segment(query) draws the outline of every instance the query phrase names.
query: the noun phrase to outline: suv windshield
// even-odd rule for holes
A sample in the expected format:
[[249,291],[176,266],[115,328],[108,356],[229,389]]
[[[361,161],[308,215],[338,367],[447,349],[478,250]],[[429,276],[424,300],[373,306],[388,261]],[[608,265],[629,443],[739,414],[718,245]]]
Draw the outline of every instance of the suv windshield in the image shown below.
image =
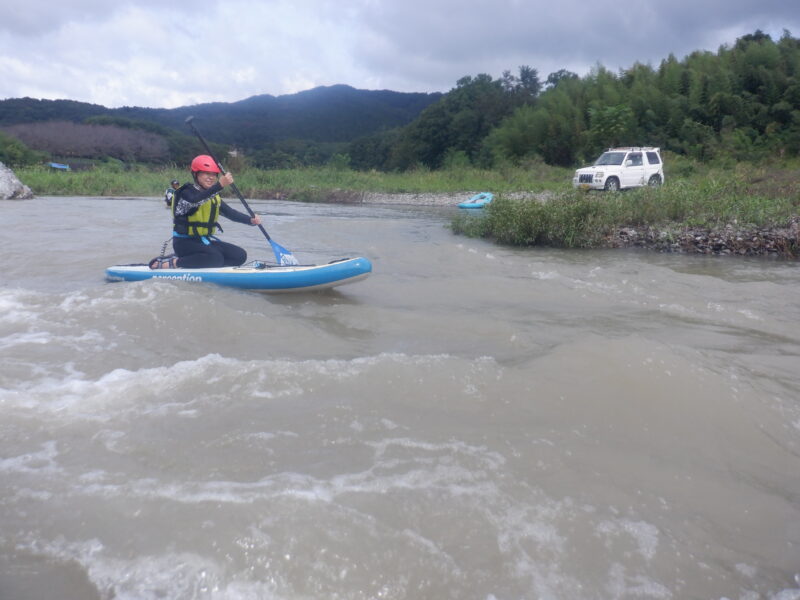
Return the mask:
[[626,152],[605,152],[600,156],[594,164],[595,166],[610,165],[622,165]]

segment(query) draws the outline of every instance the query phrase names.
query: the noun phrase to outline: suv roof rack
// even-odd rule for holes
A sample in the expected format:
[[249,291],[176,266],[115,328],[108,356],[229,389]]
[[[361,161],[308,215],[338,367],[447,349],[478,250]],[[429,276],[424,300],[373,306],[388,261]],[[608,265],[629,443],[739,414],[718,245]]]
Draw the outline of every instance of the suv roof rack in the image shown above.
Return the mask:
[[608,148],[607,152],[608,151],[660,151],[660,147],[616,147],[614,148]]

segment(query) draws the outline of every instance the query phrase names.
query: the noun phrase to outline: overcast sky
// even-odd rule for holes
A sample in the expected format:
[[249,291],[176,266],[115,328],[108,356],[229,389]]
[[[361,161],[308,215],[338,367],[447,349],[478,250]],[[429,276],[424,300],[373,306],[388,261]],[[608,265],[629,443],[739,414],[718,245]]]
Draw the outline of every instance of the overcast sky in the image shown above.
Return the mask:
[[778,40],[785,29],[800,38],[800,0],[647,0],[590,2],[585,0],[177,0],[0,0],[0,98],[25,97],[75,100],[111,106],[175,107],[215,101],[234,102],[257,94],[285,95],[322,85],[347,84],[357,88],[418,92],[449,91],[462,76],[486,73],[497,79],[507,69],[516,74],[521,64],[536,68],[543,81],[552,72],[565,68],[582,76],[598,63],[616,72],[638,61],[656,66],[671,52],[679,59],[698,49],[716,52],[721,44],[733,45],[737,37],[760,29]]

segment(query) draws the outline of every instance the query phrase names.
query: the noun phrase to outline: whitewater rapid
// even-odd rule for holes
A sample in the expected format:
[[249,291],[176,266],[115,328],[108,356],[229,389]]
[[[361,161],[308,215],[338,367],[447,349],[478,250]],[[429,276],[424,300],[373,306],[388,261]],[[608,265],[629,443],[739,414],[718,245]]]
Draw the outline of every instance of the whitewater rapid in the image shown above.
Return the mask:
[[[372,276],[329,293],[269,296],[178,281],[105,282],[103,268],[114,263],[147,262],[169,235],[167,216],[159,199],[43,198],[2,204],[6,232],[0,302],[0,599],[474,598],[483,600],[672,598],[797,600],[800,596],[800,275],[794,262],[662,255],[647,252],[510,249],[455,236],[446,228],[456,208],[381,204],[346,206],[253,201],[272,237],[306,261],[364,255],[374,262]],[[252,258],[269,258],[270,250],[257,230],[230,224],[223,237],[246,247]]]

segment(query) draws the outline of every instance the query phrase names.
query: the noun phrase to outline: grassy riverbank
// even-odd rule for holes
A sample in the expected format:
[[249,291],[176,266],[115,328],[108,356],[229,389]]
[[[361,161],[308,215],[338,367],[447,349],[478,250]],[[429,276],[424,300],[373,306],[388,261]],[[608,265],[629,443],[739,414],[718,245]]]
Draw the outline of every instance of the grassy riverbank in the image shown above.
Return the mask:
[[[326,168],[282,170],[246,169],[235,175],[238,188],[249,198],[281,198],[300,201],[357,202],[366,194],[466,194],[481,191],[493,191],[498,198],[479,215],[462,213],[451,224],[455,233],[491,239],[502,244],[525,246],[538,245],[571,248],[642,246],[664,251],[742,254],[775,254],[789,257],[800,256],[800,240],[797,233],[800,210],[800,162],[768,166],[745,164],[705,167],[679,157],[668,156],[665,186],[615,193],[577,192],[571,188],[572,169],[557,168],[538,163],[489,171],[469,168],[435,171],[421,169],[403,173],[358,172],[347,169]],[[161,196],[171,179],[188,180],[187,171],[176,169],[155,170],[141,167],[125,170],[106,168],[67,172],[37,167],[17,170],[18,177],[38,195],[97,196]],[[547,192],[548,202],[541,202],[542,192]]]
[[570,248],[624,247],[636,246],[665,251],[755,255],[772,254],[793,258],[799,255],[798,218],[800,211],[800,170],[796,166],[779,168],[757,168],[740,164],[736,169],[712,170],[699,175],[667,179],[667,185],[659,188],[645,188],[618,193],[568,191],[556,194],[546,202],[498,198],[481,216],[461,214],[452,222],[455,233],[488,238],[502,244],[521,246],[537,245]]
[[[247,198],[268,198],[279,197],[302,201],[328,201],[350,193],[370,192],[377,193],[455,193],[490,190],[496,193],[521,191],[567,190],[573,169],[551,167],[537,162],[521,167],[493,170],[468,168],[434,171],[420,169],[402,173],[361,172],[349,169],[323,168],[312,168],[277,170],[246,169],[235,173],[237,186]],[[157,170],[140,167],[124,170],[100,167],[91,170],[63,172],[43,167],[19,168],[16,173],[20,180],[31,188],[35,195],[101,196],[162,196],[170,180],[188,181],[190,177],[186,170],[176,169]]]

